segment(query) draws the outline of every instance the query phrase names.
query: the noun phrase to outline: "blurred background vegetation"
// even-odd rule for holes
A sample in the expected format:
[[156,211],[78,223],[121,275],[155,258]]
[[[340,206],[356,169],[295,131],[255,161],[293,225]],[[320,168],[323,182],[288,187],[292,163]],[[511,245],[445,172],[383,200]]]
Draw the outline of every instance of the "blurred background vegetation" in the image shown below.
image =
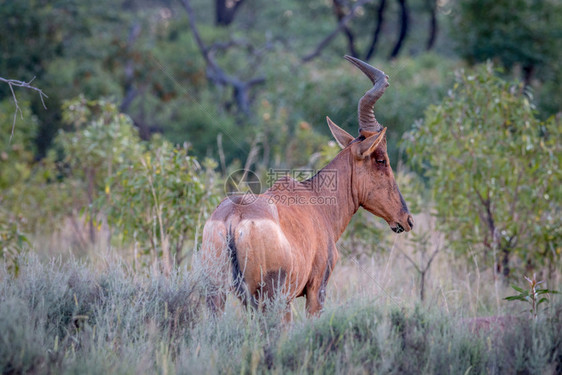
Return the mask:
[[[0,78],[30,81],[47,95],[45,110],[39,95],[30,89],[14,88],[20,110],[11,136],[16,107],[9,84],[0,84],[0,247],[7,266],[18,273],[17,254],[32,247],[68,247],[78,254],[93,244],[110,244],[124,249],[139,267],[164,259],[164,268],[181,263],[198,246],[202,223],[224,195],[223,180],[232,171],[246,166],[265,178],[268,168],[319,168],[338,151],[324,122],[327,115],[352,134],[357,134],[356,107],[369,82],[341,57],[352,54],[386,71],[392,85],[375,109],[380,122],[388,127],[389,154],[407,201],[423,222],[434,223],[429,230],[444,233],[450,253],[472,263],[477,256],[482,267],[510,277],[510,270],[544,270],[549,278],[560,263],[562,241],[560,216],[562,76],[562,4],[556,0],[312,0],[308,1],[222,0],[99,0],[91,3],[75,0],[0,0]],[[344,254],[371,254],[389,241],[385,225],[360,211],[341,241]]]

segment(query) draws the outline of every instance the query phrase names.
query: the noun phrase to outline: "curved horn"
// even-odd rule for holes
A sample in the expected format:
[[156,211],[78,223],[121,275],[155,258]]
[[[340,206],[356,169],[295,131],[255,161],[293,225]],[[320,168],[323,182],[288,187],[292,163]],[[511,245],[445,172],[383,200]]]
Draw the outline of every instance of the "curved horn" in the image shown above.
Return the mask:
[[369,77],[373,84],[373,88],[367,91],[364,96],[360,99],[358,107],[359,133],[363,135],[364,131],[369,133],[381,131],[382,127],[377,121],[374,114],[373,106],[382,95],[389,85],[388,80],[389,77],[382,71],[356,58],[346,55],[343,57],[353,64]]

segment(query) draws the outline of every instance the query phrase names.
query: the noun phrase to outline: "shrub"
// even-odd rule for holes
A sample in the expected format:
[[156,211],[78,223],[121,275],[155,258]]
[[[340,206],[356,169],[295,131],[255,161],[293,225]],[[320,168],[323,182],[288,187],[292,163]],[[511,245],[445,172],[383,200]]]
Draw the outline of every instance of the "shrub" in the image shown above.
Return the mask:
[[214,175],[212,171],[217,164],[210,160],[205,161],[204,170],[194,157],[188,155],[186,148],[176,148],[166,141],[159,145],[153,143],[151,148],[140,157],[120,166],[113,177],[108,179],[105,197],[99,201],[100,207],[105,207],[109,224],[118,228],[123,239],[140,246],[140,253],[147,255],[154,261],[161,259],[165,273],[169,274],[173,264],[179,265],[190,253],[185,253],[185,243],[191,244],[190,249],[195,249],[200,240],[202,226],[207,217],[218,202],[218,196],[214,188]]
[[295,321],[290,327],[279,326],[280,319],[260,313],[246,313],[227,300],[229,307],[221,317],[208,319],[203,315],[200,284],[194,272],[173,272],[168,279],[157,273],[135,273],[118,258],[105,255],[102,259],[104,266],[98,268],[72,260],[40,262],[36,256],[20,257],[21,272],[19,276],[8,275],[4,269],[0,269],[0,372],[5,373],[108,373],[162,373],[166,372],[249,373],[275,372],[284,373],[453,373],[558,373],[562,370],[561,305],[553,305],[533,325],[513,318],[509,323],[475,331],[459,316],[431,308],[385,307],[380,300],[351,299],[335,303],[329,300],[323,315],[317,318]]
[[562,121],[552,118],[544,122],[537,120],[521,84],[505,81],[494,75],[492,65],[488,63],[470,72],[459,71],[457,81],[447,97],[438,105],[428,107],[424,117],[406,137],[408,155],[425,174],[433,196],[439,227],[457,251],[483,250],[485,254],[493,254],[503,268],[503,274],[507,276],[513,264],[512,257],[516,256],[529,267],[559,260],[562,244],[560,211],[561,191],[558,186],[561,179],[562,148],[559,141],[562,130]]

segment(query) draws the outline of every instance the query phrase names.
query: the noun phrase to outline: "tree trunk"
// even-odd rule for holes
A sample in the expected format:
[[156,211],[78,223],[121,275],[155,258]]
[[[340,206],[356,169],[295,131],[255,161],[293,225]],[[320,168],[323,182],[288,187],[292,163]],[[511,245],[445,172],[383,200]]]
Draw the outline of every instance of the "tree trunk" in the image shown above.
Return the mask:
[[533,78],[534,69],[534,65],[532,64],[527,64],[523,66],[523,74],[524,82],[525,86],[529,86],[531,82],[532,76]]
[[503,255],[502,260],[502,274],[504,278],[504,282],[508,283],[507,282],[510,273],[509,262],[509,257],[510,253],[509,249],[507,249],[503,248],[502,251]]
[[[305,63],[309,62],[320,55],[322,51],[343,28],[346,27],[349,21],[358,15],[359,12],[357,12],[358,8],[363,6],[367,3],[371,2],[373,0],[358,0],[353,6],[349,13],[339,22],[337,28],[333,31],[319,43],[315,50],[302,58],[302,62]],[[187,0],[183,0],[184,2]]]
[[125,78],[124,85],[124,90],[125,94],[120,106],[120,112],[126,113],[139,92],[135,87],[134,60],[132,53],[133,46],[140,35],[142,30],[140,23],[134,23],[130,29],[126,49],[127,57],[127,61],[125,65],[124,74]]
[[409,12],[406,0],[398,0],[401,10],[400,23],[400,27],[398,39],[390,55],[390,59],[396,58],[398,55],[403,45],[403,43],[406,38],[408,32],[409,26]]
[[236,13],[240,6],[244,0],[215,0],[215,22],[217,26],[226,26],[230,25],[233,21]]
[[88,224],[89,228],[89,233],[90,241],[93,245],[96,239],[96,235],[94,222],[95,212],[93,207],[94,195],[94,172],[91,168],[87,168],[86,174],[87,184],[87,192],[89,205],[91,210]]
[[426,49],[427,51],[431,50],[434,46],[437,34],[438,27],[437,23],[436,10],[437,5],[436,4],[436,0],[428,0],[428,5],[430,13],[429,32],[429,36],[426,45]]
[[422,303],[424,300],[424,296],[425,280],[425,276],[426,272],[421,272],[420,274],[421,278],[420,283],[420,299]]
[[382,27],[384,20],[384,12],[386,5],[386,0],[381,0],[377,12],[377,19],[375,28],[373,33],[373,37],[365,58],[367,61],[374,55],[379,38],[380,33],[382,29]]

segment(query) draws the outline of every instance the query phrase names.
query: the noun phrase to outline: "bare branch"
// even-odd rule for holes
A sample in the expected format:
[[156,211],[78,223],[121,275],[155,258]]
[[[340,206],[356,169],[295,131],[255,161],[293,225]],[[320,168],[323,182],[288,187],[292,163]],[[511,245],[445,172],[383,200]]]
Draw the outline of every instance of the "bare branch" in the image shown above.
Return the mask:
[[240,6],[245,0],[236,0],[232,1],[220,0],[215,0],[215,12],[216,20],[215,18],[216,25],[221,26],[226,26],[230,25],[233,21],[236,13]]
[[249,49],[253,49],[253,47],[249,41],[242,39],[233,39],[226,42],[216,42],[210,45],[207,49],[210,52],[226,50],[232,47],[239,46],[245,47]]
[[10,143],[13,137],[18,111],[23,120],[23,113],[19,105],[17,98],[15,94],[14,87],[22,87],[33,90],[38,92],[41,101],[44,108],[47,109],[45,104],[44,99],[49,97],[40,89],[36,87],[31,85],[31,82],[37,77],[33,77],[29,82],[19,81],[20,80],[7,79],[0,77],[0,82],[8,83],[13,98],[16,109],[15,108],[13,123],[10,138]]
[[215,44],[210,47],[206,47],[200,35],[196,25],[195,14],[192,8],[189,0],[181,0],[187,14],[190,28],[192,32],[198,47],[206,63],[207,69],[207,77],[218,85],[223,85],[232,86],[234,90],[234,97],[240,111],[247,115],[250,115],[250,102],[249,89],[253,86],[265,82],[265,78],[261,77],[254,78],[248,81],[244,81],[236,77],[231,76],[225,73],[218,65],[214,59],[214,51],[218,49],[229,47],[239,42],[230,42],[234,44]]
[[432,263],[435,258],[435,256],[439,253],[440,249],[439,245],[434,251],[432,255],[430,257],[426,264],[425,269],[424,267],[424,272],[426,272],[430,267]]
[[437,17],[436,13],[437,13],[437,0],[426,0],[429,9],[430,15],[429,31],[429,35],[426,44],[426,50],[429,51],[434,47],[437,35],[438,28]]
[[398,0],[399,5],[401,10],[399,34],[398,38],[392,51],[388,59],[393,59],[397,57],[403,45],[403,43],[406,38],[407,34],[409,30],[409,13],[408,6],[406,0]]
[[141,24],[137,22],[132,25],[130,29],[127,43],[126,47],[126,51],[128,58],[126,63],[124,72],[125,74],[125,81],[124,88],[125,94],[120,106],[120,112],[126,112],[133,101],[137,96],[139,92],[136,88],[134,82],[134,59],[131,53],[133,46],[140,35],[142,30]]
[[417,271],[419,273],[423,273],[423,272],[415,261],[409,256],[401,249],[398,250],[402,253],[402,254],[414,267]]
[[302,60],[305,63],[310,61],[319,56],[324,48],[327,46],[338,33],[346,28],[348,23],[359,14],[358,9],[373,0],[359,0],[353,7],[349,13],[339,22],[335,30],[331,32],[328,36],[321,41],[313,52],[303,57]]

